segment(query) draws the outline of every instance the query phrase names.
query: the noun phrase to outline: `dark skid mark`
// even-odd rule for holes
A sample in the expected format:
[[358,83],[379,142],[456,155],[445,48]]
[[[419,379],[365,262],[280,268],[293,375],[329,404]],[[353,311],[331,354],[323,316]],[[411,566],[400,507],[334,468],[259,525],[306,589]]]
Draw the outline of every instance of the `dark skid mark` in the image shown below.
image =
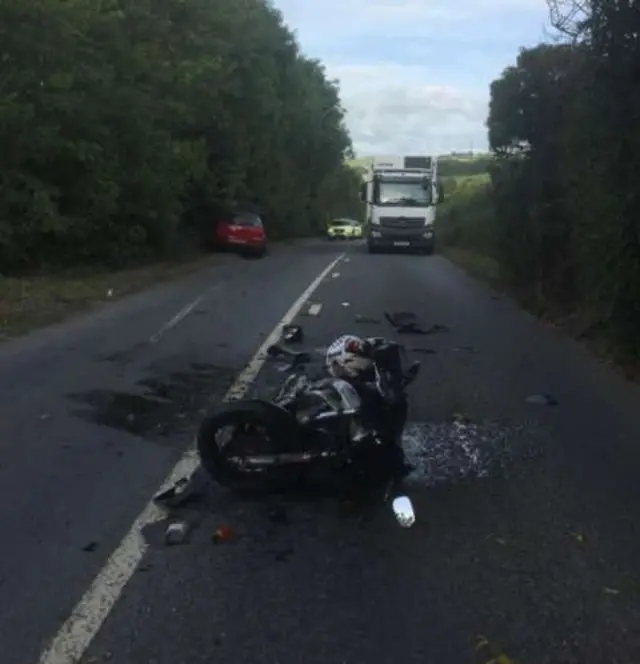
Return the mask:
[[140,381],[132,391],[96,390],[68,395],[70,399],[85,407],[72,413],[77,417],[98,425],[125,431],[134,435],[160,442],[170,442],[173,438],[178,444],[182,444],[181,433],[193,430],[200,418],[203,409],[222,396],[231,383],[236,372],[230,368],[198,365],[199,370],[184,372],[174,372]]

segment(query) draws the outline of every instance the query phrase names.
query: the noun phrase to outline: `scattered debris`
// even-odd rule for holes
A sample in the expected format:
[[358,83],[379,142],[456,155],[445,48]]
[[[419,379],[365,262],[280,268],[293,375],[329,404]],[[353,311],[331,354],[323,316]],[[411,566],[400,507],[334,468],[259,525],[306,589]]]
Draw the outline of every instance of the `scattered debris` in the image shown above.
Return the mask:
[[288,324],[283,326],[283,338],[284,342],[289,343],[298,343],[302,342],[304,336],[302,327],[299,325]]
[[463,352],[478,353],[477,349],[471,346],[458,346],[452,348],[453,353],[454,352]]
[[214,543],[221,543],[230,541],[235,538],[234,532],[232,528],[228,525],[224,525],[219,527],[215,530],[212,538]]
[[87,552],[93,552],[97,550],[98,546],[98,542],[94,541],[89,542],[89,543],[82,547],[82,551]]
[[181,478],[177,482],[167,489],[161,491],[154,496],[153,501],[161,506],[168,508],[172,508],[181,507],[193,501],[201,498],[205,493],[207,484],[209,483],[209,477],[205,470],[199,465],[190,476]]
[[396,312],[392,314],[384,312],[384,315],[387,320],[395,329],[398,334],[403,334],[425,335],[451,331],[448,327],[440,324],[435,324],[426,329],[422,328],[418,323],[417,315],[412,312]]
[[585,539],[583,534],[576,532],[571,532],[570,534],[576,541],[580,543],[584,543]]
[[437,353],[438,352],[434,349],[426,347],[414,347],[410,350],[417,353],[428,354],[432,355]]
[[525,397],[525,402],[531,404],[540,405],[557,406],[558,402],[556,398],[549,394],[533,394]]
[[344,307],[349,307],[350,305],[350,303],[345,301],[340,304]]
[[272,344],[267,350],[267,356],[273,358],[289,358],[289,364],[277,369],[282,372],[289,371],[295,371],[295,369],[312,361],[311,355],[309,352],[301,351],[295,351],[277,344]]
[[426,330],[426,334],[448,333],[452,330],[448,326],[440,324],[435,324]]
[[384,316],[392,326],[397,327],[413,324],[417,323],[417,317],[415,313],[411,312],[397,312],[390,314],[384,311]]
[[336,278],[340,276],[340,273],[339,272],[335,272],[331,274],[332,278]]
[[51,414],[49,413],[45,413],[40,415],[40,419],[43,420],[49,419],[51,416]]
[[620,593],[621,592],[617,589],[608,587],[604,587],[603,590],[604,594],[611,595],[619,595]]
[[170,523],[165,532],[165,545],[176,545],[185,543],[189,534],[189,524],[185,521]]
[[111,298],[112,297],[114,293],[113,289],[108,289],[107,293],[106,294],[107,298]]

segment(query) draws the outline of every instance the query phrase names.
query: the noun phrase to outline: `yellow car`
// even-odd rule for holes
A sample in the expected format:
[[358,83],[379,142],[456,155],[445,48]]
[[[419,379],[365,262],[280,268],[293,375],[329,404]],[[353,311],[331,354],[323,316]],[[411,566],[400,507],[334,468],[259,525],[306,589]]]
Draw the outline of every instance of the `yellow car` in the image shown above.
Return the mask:
[[328,224],[327,231],[329,239],[346,239],[363,238],[363,230],[361,224],[354,220],[344,218],[342,219],[335,219]]

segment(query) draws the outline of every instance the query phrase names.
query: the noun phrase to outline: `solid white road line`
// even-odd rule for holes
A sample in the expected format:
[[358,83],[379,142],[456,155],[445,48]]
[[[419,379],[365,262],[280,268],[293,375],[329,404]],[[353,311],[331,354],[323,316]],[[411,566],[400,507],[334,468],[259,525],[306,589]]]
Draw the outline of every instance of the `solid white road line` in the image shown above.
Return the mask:
[[[140,531],[150,524],[162,520],[166,514],[150,501],[133,523],[124,538],[105,564],[61,628],[40,657],[39,664],[76,664],[83,655],[117,601],[148,549],[148,545]],[[265,362],[269,346],[280,341],[281,327],[291,323],[299,313],[307,300],[344,255],[343,253],[324,269],[292,305],[237,378],[225,396],[225,400],[239,399],[245,394]],[[160,489],[167,488],[183,477],[194,471],[198,464],[197,451],[191,446],[167,477]],[[192,308],[197,305],[192,303],[188,306]]]
[[317,316],[320,314],[323,305],[319,303],[315,303],[310,306],[308,310],[308,314],[312,316]]

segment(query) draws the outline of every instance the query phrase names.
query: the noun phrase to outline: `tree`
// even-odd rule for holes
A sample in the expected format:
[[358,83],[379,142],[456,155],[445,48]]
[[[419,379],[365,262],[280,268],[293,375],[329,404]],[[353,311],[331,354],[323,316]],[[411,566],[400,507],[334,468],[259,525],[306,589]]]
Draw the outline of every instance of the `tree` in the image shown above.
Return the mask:
[[5,0],[0,6],[3,69],[0,87],[0,271],[85,262],[120,263],[169,254],[190,236],[210,233],[212,221],[223,212],[252,205],[263,213],[269,235],[306,234],[319,226],[321,218],[358,199],[344,160],[351,148],[336,83],[328,79],[320,63],[303,56],[279,12],[263,0],[104,0],[96,3],[85,0]]

